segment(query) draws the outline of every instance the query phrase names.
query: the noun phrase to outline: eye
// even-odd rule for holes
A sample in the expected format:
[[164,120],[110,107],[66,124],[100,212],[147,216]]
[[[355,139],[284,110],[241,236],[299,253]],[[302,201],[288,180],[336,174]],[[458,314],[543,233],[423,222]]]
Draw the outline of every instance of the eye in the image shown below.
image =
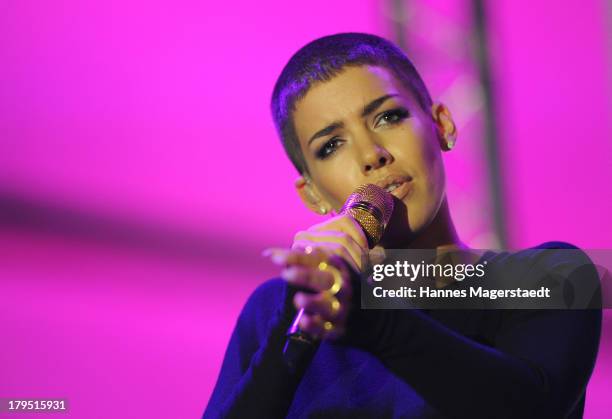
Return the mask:
[[317,150],[316,155],[317,158],[323,160],[331,156],[341,145],[341,141],[338,137],[334,137],[327,141]]
[[397,124],[405,119],[410,116],[408,110],[404,108],[397,108],[381,113],[379,117],[376,122],[376,127],[380,126]]

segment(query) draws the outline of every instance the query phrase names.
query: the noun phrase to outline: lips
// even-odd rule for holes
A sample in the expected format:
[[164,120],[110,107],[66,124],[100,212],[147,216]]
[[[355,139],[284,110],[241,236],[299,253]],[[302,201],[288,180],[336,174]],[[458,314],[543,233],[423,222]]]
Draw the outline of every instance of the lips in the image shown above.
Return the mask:
[[390,175],[375,183],[376,185],[386,190],[392,194],[392,195],[401,200],[401,199],[405,198],[412,189],[412,177],[405,175]]

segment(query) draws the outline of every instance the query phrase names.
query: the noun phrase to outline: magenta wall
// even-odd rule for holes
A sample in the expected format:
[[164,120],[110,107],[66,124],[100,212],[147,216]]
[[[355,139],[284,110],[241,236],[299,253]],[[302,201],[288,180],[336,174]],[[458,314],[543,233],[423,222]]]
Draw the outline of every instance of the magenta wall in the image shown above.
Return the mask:
[[513,245],[525,246],[556,238],[570,241],[584,248],[610,248],[612,223],[609,216],[612,212],[612,188],[610,184],[610,172],[612,168],[612,126],[611,33],[610,6],[603,1],[570,2],[555,6],[550,1],[500,1],[495,8],[491,8],[493,49],[496,68],[497,91],[499,95],[503,159],[506,182],[510,231]]
[[[212,251],[185,260],[171,256],[169,251],[97,241],[95,233],[85,240],[0,223],[0,328],[2,333],[0,397],[68,397],[73,417],[199,417],[208,399],[236,316],[252,288],[276,271],[258,259],[263,246],[289,244],[295,231],[319,220],[302,208],[292,189],[294,173],[278,144],[267,107],[273,82],[291,53],[311,39],[329,33],[354,30],[390,35],[389,13],[383,2],[313,1],[291,10],[281,1],[231,3],[111,1],[18,2],[4,1],[0,18],[0,180],[0,193],[17,193],[26,200],[198,236]],[[573,7],[560,7],[556,1],[502,1],[491,12],[491,36],[502,132],[502,148],[512,246],[526,246],[553,239],[565,240],[587,248],[611,248],[611,213],[610,71],[604,2],[584,2]],[[599,418],[612,409],[604,391],[612,385],[612,319],[608,315],[598,364],[588,394],[586,418]],[[459,146],[451,160],[450,189],[461,185],[461,166],[468,164]],[[470,223],[471,213],[459,213],[456,222]]]
[[[584,248],[610,248],[612,244],[612,188],[610,183],[612,168],[612,127],[610,31],[610,5],[602,1],[564,2],[562,7],[552,2],[520,0],[496,2],[497,7],[491,9],[492,46],[500,108],[501,133],[510,239],[512,244],[518,247],[530,246],[549,240],[564,240]],[[607,311],[597,365],[587,393],[586,418],[610,417],[612,406],[608,394],[612,384],[612,313]]]

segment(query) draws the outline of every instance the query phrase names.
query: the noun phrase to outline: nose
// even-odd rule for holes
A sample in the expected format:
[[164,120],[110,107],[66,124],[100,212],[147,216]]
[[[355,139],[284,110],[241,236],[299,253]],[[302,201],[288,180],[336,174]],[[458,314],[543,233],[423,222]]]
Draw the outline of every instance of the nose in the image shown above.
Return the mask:
[[364,170],[366,173],[378,168],[379,168],[387,164],[388,160],[388,158],[384,156],[381,155],[377,160],[372,158],[372,162],[367,164],[364,166]]
[[368,174],[386,165],[391,163],[393,159],[390,153],[382,146],[372,138],[364,138],[360,143],[361,166],[364,174]]

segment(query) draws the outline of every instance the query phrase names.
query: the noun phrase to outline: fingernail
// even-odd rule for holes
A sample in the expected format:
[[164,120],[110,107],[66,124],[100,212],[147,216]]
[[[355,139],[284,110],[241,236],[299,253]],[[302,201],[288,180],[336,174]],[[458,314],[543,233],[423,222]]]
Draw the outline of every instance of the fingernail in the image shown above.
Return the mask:
[[285,265],[287,259],[286,254],[278,253],[273,253],[270,257],[271,261],[276,264],[279,265]]
[[262,254],[263,257],[269,257],[272,262],[278,265],[284,265],[286,261],[287,255],[287,250],[278,248],[268,248],[263,251]]
[[297,277],[297,272],[295,268],[291,267],[282,270],[281,275],[283,278],[289,281],[294,281]]
[[264,257],[269,257],[275,253],[277,253],[283,251],[283,249],[276,247],[271,247],[263,250],[261,254]]

